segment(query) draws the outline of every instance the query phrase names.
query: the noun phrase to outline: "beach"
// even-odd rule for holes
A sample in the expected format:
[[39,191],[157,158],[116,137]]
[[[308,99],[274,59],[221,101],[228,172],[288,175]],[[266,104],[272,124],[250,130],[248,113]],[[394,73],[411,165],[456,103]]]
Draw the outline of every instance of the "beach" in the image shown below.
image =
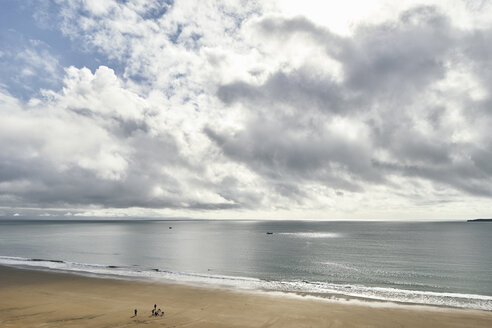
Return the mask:
[[[154,327],[421,327],[492,327],[492,312],[423,306],[401,305],[371,302],[338,302],[307,297],[283,295],[278,293],[264,293],[158,282],[116,279],[84,276],[77,274],[58,273],[44,271],[20,269],[0,266],[0,326],[5,327],[135,327],[139,326]],[[163,317],[150,316],[154,305],[166,312]],[[134,309],[138,309],[138,315],[134,317]]]

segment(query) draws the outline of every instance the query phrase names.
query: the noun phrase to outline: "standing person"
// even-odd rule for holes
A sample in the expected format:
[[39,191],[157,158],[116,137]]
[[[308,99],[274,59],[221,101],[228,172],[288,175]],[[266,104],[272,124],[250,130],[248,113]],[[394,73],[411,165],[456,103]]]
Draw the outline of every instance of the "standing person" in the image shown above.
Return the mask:
[[137,314],[137,309],[134,309],[134,315],[136,318]]
[[152,309],[152,316],[154,316],[155,311],[156,310]]
[[154,311],[156,311],[156,304],[154,304]]

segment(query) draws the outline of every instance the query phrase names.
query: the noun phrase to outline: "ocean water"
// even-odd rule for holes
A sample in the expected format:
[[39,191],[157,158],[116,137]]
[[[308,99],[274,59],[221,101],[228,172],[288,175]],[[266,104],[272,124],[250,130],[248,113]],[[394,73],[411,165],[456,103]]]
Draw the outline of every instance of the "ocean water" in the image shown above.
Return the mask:
[[437,223],[381,222],[235,221],[120,221],[100,219],[77,221],[0,220],[0,264],[6,265],[150,279],[156,279],[225,286],[235,288],[254,289],[313,294],[322,297],[338,297],[349,296],[388,301],[459,307],[492,311],[492,223],[441,222]]

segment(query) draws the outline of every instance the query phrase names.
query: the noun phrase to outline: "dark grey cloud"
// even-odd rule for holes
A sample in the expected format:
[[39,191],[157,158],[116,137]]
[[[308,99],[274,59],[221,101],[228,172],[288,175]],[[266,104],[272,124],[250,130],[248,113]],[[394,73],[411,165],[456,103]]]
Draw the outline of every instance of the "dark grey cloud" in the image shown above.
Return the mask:
[[[258,89],[239,82],[226,85],[219,88],[218,95],[222,100],[228,103],[241,98],[262,98],[267,97],[297,105],[295,101],[298,97],[312,99],[319,102],[322,107],[340,109],[342,99],[345,110],[351,110],[359,106],[366,108],[371,105],[371,101],[379,101],[397,97],[409,99],[417,92],[424,89],[427,85],[443,77],[445,73],[444,61],[452,59],[454,49],[460,38],[460,32],[452,27],[446,18],[433,7],[420,7],[402,13],[398,21],[379,25],[363,25],[357,29],[354,36],[344,38],[334,35],[328,30],[318,26],[303,17],[288,19],[273,17],[264,19],[258,24],[260,32],[267,38],[285,40],[299,35],[310,39],[319,46],[325,49],[326,55],[340,62],[343,66],[344,80],[342,84],[338,84],[332,77],[312,72],[294,71],[287,74],[280,72],[274,74]],[[333,107],[333,102],[339,105]]]
[[342,62],[346,76],[345,86],[350,90],[363,93],[364,99],[375,97],[376,102],[390,98],[398,97],[405,101],[411,101],[415,94],[422,91],[431,83],[444,77],[445,73],[444,62],[452,58],[455,47],[458,32],[451,27],[446,18],[430,7],[423,7],[404,12],[397,23],[392,23],[375,26],[365,26],[359,27],[354,38],[350,39],[338,59]]
[[[97,175],[97,172],[76,166],[61,170],[56,167],[56,163],[40,158],[15,158],[9,159],[4,156],[0,157],[0,182],[11,182],[13,187],[0,193],[4,196],[13,193],[21,206],[57,207],[72,205],[97,205],[115,207],[130,207],[134,206],[153,207],[159,207],[176,206],[178,200],[170,198],[156,198],[149,195],[150,187],[159,184],[164,185],[172,192],[180,194],[180,184],[176,179],[161,173],[159,169],[172,165],[182,165],[183,161],[177,154],[176,146],[172,137],[150,138],[146,135],[142,135],[127,141],[135,146],[136,152],[130,160],[130,164],[127,175],[124,179],[103,179]],[[29,182],[24,186],[22,181]]]
[[[282,181],[296,181],[300,183],[317,181],[331,188],[360,191],[367,185],[382,184],[392,186],[388,179],[392,177],[407,177],[418,178],[432,182],[436,188],[444,187],[479,196],[492,196],[492,163],[490,143],[475,145],[458,139],[453,141],[454,134],[460,132],[446,120],[456,109],[446,103],[448,97],[459,98],[460,104],[467,104],[463,111],[471,113],[461,123],[472,131],[478,122],[491,122],[490,97],[476,101],[466,94],[447,94],[437,91],[429,96],[430,91],[459,65],[470,66],[485,85],[490,84],[490,48],[484,41],[491,36],[485,31],[463,31],[454,27],[446,16],[433,7],[416,7],[401,14],[398,20],[377,25],[363,25],[358,27],[353,36],[342,38],[302,17],[287,19],[279,17],[264,18],[256,26],[260,38],[285,43],[294,38],[303,37],[323,49],[326,55],[340,63],[344,79],[339,80],[304,67],[288,71],[280,70],[273,73],[261,85],[238,81],[220,86],[216,95],[227,105],[240,104],[249,114],[250,119],[243,129],[233,134],[210,130],[205,131],[229,158],[245,164],[274,183]],[[346,119],[364,126],[369,132],[353,138],[342,135],[331,134],[327,127],[338,119]]]
[[[262,117],[256,117],[250,121],[245,130],[229,135],[218,133],[210,129],[205,130],[208,136],[224,151],[225,155],[237,161],[245,163],[263,176],[272,181],[275,189],[279,189],[284,192],[288,182],[293,183],[305,182],[308,180],[322,182],[335,188],[340,188],[353,191],[361,190],[361,184],[354,181],[363,181],[382,182],[383,178],[371,165],[370,149],[365,143],[351,142],[336,134],[318,133],[313,125],[308,127],[279,121],[271,121]],[[292,189],[291,193],[296,195],[296,189]]]
[[[10,182],[12,186],[9,190],[0,190],[0,199],[7,201],[9,205],[21,208],[27,207],[50,208],[85,208],[93,206],[107,208],[119,208],[140,207],[144,208],[197,209],[207,210],[233,208],[239,206],[233,203],[201,202],[189,197],[183,187],[186,183],[168,174],[162,172],[169,168],[169,163],[161,163],[160,167],[146,165],[145,161],[156,161],[157,157],[143,157],[138,160],[134,160],[124,179],[116,180],[103,180],[91,171],[75,167],[61,173],[49,164],[38,160],[34,163],[17,161],[15,167],[4,162],[0,163],[0,169],[2,173],[0,183]],[[153,195],[153,186],[159,186],[166,191],[166,195]],[[159,149],[153,149],[154,153]],[[23,185],[23,181],[29,182]]]
[[298,70],[290,73],[278,72],[270,76],[266,82],[260,88],[252,86],[240,81],[221,86],[218,90],[218,97],[227,104],[231,104],[240,101],[245,101],[254,102],[255,107],[260,108],[277,105],[280,103],[293,107],[306,110],[315,109],[323,110],[333,112],[339,112],[344,110],[343,104],[347,101],[340,86],[328,76],[316,76],[313,72],[306,70]]
[[337,113],[367,109],[382,102],[391,102],[399,107],[406,102],[411,102],[413,98],[430,84],[444,77],[446,72],[444,65],[445,61],[453,60],[455,55],[454,51],[461,38],[461,32],[453,28],[445,17],[432,7],[420,7],[403,13],[398,21],[379,25],[363,25],[358,28],[354,36],[342,38],[302,17],[284,19],[276,17],[266,18],[258,23],[258,28],[265,38],[278,40],[287,40],[296,36],[310,39],[314,43],[325,50],[326,56],[335,59],[342,65],[344,78],[341,84],[331,76],[303,68],[287,72],[279,71],[271,75],[261,86],[250,85],[240,80],[220,87],[217,94],[220,99],[228,104],[244,100],[264,106],[274,104],[284,103],[296,108],[309,109],[314,108]]

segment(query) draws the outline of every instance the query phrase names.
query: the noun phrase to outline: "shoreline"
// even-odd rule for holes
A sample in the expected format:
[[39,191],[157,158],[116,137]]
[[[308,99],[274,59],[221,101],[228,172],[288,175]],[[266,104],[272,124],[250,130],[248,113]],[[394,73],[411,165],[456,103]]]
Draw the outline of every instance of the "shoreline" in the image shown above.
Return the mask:
[[0,264],[0,269],[7,268],[17,270],[25,270],[35,272],[41,272],[49,274],[74,275],[82,278],[114,280],[141,283],[167,285],[173,285],[196,288],[210,289],[227,292],[232,292],[263,295],[283,298],[282,297],[301,300],[312,300],[322,302],[341,304],[354,305],[353,304],[370,307],[387,308],[395,308],[395,307],[416,309],[418,308],[430,311],[434,310],[437,311],[445,309],[456,310],[486,312],[492,312],[486,310],[439,305],[425,304],[412,302],[392,301],[373,298],[369,298],[347,295],[340,293],[324,293],[293,291],[285,291],[270,289],[257,289],[235,288],[231,286],[223,285],[214,285],[206,283],[161,279],[152,279],[141,277],[137,277],[108,274],[100,274],[89,272],[79,271],[59,270],[42,267],[31,267],[11,266]]
[[165,270],[108,265],[80,263],[61,260],[0,256],[0,266],[4,266],[22,269],[60,273],[73,274],[98,278],[121,279],[131,281],[147,281],[212,288],[221,288],[226,290],[254,292],[276,293],[280,295],[305,298],[309,297],[332,302],[359,302],[389,307],[396,306],[415,306],[477,310],[492,312],[492,296],[476,294],[467,294],[398,289],[387,287],[376,287],[303,281],[273,281],[241,276],[228,276],[212,274],[179,272]]
[[[309,296],[295,295],[291,297],[286,293],[237,290],[164,282],[136,280],[107,277],[92,277],[86,275],[0,266],[0,325],[11,327],[39,326],[62,327],[103,327],[148,325],[152,327],[166,326],[207,327],[258,327],[262,326],[277,327],[339,326],[364,327],[488,327],[492,326],[492,312],[486,311],[419,305],[359,301],[352,299],[346,302]],[[150,311],[154,304],[158,304],[167,314],[163,317],[150,317]],[[132,318],[134,308],[139,309],[139,315]]]
[[256,278],[179,272],[164,270],[143,268],[136,270],[130,267],[95,264],[88,264],[58,260],[36,259],[4,256],[0,256],[0,266],[53,273],[72,274],[81,276],[142,282],[151,282],[210,288],[218,288],[234,291],[259,292],[304,298],[308,297],[333,302],[357,302],[389,307],[400,306],[419,306],[433,308],[445,308],[486,311],[492,312],[492,296],[476,294],[463,294],[413,290],[397,289],[385,287],[372,287],[352,285],[342,285],[304,281],[269,281]]

